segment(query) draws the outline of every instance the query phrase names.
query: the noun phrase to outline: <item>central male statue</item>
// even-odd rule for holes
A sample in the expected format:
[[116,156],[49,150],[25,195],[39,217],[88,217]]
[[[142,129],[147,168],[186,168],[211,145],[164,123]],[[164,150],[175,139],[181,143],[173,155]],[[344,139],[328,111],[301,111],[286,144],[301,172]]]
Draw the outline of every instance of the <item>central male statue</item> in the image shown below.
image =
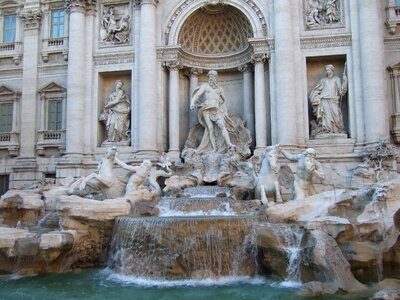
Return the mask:
[[225,152],[230,148],[234,148],[229,136],[228,128],[234,128],[234,124],[227,114],[226,101],[222,87],[219,87],[217,83],[218,73],[212,69],[208,74],[208,83],[203,84],[194,90],[191,101],[190,108],[193,109],[196,107],[199,109],[198,114],[199,123],[203,126],[205,130],[201,142],[196,151],[199,154],[206,153],[211,151],[221,153]]

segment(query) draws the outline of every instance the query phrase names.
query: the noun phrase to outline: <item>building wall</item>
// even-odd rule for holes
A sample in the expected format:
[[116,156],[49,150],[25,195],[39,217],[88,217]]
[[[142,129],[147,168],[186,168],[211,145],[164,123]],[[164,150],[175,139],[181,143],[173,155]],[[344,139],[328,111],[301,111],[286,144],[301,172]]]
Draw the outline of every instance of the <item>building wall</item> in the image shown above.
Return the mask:
[[[227,0],[223,2],[245,16],[253,30],[248,49],[233,58],[235,53],[221,54],[219,59],[211,61],[208,54],[194,56],[186,53],[181,46],[173,42],[173,36],[178,37],[180,30],[193,14],[206,4],[205,0],[138,1],[120,0],[99,1],[94,4],[84,1],[21,1],[13,2],[0,0],[0,19],[11,13],[18,14],[15,44],[11,50],[5,43],[0,44],[0,99],[11,99],[4,87],[16,93],[18,123],[15,129],[15,143],[0,141],[0,174],[10,174],[10,187],[16,187],[33,182],[56,173],[58,177],[85,175],[95,168],[97,160],[112,143],[104,143],[107,135],[105,125],[98,119],[117,79],[123,81],[125,91],[131,102],[131,137],[129,143],[114,143],[118,148],[122,159],[136,163],[145,158],[157,159],[157,153],[166,151],[175,159],[175,144],[182,151],[189,130],[196,121],[196,112],[189,110],[191,88],[190,73],[196,68],[201,70],[194,82],[201,83],[206,82],[208,69],[216,68],[220,74],[219,78],[228,100],[228,114],[245,116],[253,137],[252,150],[261,151],[266,145],[279,143],[288,148],[298,150],[308,146],[316,148],[322,160],[335,160],[347,165],[357,161],[364,145],[388,138],[397,143],[396,118],[400,105],[396,109],[393,73],[385,68],[400,64],[400,12],[393,1],[368,0],[368,6],[361,0],[339,0],[338,21],[313,24],[310,13],[309,1],[269,0]],[[335,74],[341,77],[346,60],[349,90],[344,100],[343,113],[347,136],[327,139],[314,139],[310,137],[310,122],[313,118],[308,97],[319,78],[324,76],[323,66],[328,63],[336,66]],[[44,140],[45,98],[65,92],[62,130],[55,140]],[[51,29],[51,10],[68,7],[65,13],[65,34],[57,43],[49,40]],[[105,31],[104,20],[111,7],[119,25],[122,17],[128,16],[129,29],[117,30],[119,40]],[[178,99],[174,102],[170,99],[175,86],[171,81],[175,67],[178,71],[178,93],[173,93]],[[152,37],[139,35],[149,23],[155,28]],[[28,149],[21,137],[31,137],[35,147]],[[365,27],[373,30],[375,37],[365,36]],[[142,44],[150,42],[153,48],[143,52]],[[242,66],[246,66],[251,72],[247,80]],[[143,17],[143,13],[154,13],[154,19]],[[35,59],[38,63],[32,68],[27,64]],[[155,141],[143,141],[148,135],[153,136]],[[32,118],[34,128],[24,125]],[[174,115],[178,121],[179,129],[173,124]],[[153,79],[143,81],[141,74]],[[78,76],[82,84],[73,84]],[[259,86],[264,86],[265,92],[260,94]],[[144,95],[151,95],[152,99],[142,99]],[[373,25],[367,20],[378,20]],[[32,76],[38,80],[32,85]],[[378,86],[377,91],[369,87]],[[38,52],[31,51],[37,46]]]

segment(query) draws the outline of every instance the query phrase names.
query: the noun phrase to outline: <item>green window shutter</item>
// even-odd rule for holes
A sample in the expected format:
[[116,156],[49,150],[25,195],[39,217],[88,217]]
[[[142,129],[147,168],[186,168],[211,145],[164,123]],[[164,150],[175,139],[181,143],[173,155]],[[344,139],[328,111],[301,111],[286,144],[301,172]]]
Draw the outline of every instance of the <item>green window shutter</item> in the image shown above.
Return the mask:
[[0,132],[11,132],[12,130],[12,121],[13,107],[13,103],[4,103],[0,104]]
[[48,130],[61,130],[62,128],[62,100],[52,100],[48,102]]

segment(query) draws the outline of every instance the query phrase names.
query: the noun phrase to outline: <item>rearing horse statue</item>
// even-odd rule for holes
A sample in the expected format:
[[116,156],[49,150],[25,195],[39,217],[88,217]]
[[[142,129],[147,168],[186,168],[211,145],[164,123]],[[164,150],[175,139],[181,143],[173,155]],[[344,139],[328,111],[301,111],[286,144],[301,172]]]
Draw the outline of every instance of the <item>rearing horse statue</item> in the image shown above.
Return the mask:
[[277,163],[279,150],[279,145],[267,147],[265,151],[262,155],[261,167],[257,177],[257,183],[255,191],[255,195],[256,199],[260,199],[264,205],[269,205],[267,195],[273,195],[277,203],[281,203],[282,201],[278,180],[278,167]]

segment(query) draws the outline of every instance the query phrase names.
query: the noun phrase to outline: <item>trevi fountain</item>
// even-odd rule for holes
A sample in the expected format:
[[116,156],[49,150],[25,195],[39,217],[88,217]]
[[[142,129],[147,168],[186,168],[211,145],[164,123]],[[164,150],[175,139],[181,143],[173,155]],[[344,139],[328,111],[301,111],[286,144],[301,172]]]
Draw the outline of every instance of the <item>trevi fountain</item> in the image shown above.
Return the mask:
[[[23,64],[23,94],[0,84],[0,102],[11,95],[20,130],[17,146],[12,146],[13,132],[0,150],[10,157],[2,160],[7,171],[11,168],[10,187],[0,198],[0,299],[310,299],[400,299],[400,186],[398,146],[399,65],[391,65],[389,84],[394,101],[392,119],[390,124],[384,92],[383,58],[399,52],[398,48],[386,55],[380,47],[379,30],[385,29],[385,46],[398,45],[396,17],[389,17],[390,9],[400,7],[399,2],[367,0],[323,0],[305,1],[270,0],[100,1],[66,0],[69,32],[68,51],[54,50],[49,38],[44,42],[45,48],[32,48],[41,66],[35,73],[30,67],[29,54],[8,58],[0,44],[0,54],[5,63]],[[51,33],[65,11],[54,1],[26,1],[17,18],[24,26],[24,43],[35,44],[28,38]],[[42,76],[56,79],[39,90],[41,107],[35,114],[44,120],[30,118],[34,90],[46,81],[30,79]],[[14,19],[8,17],[16,6],[0,0],[0,18],[12,23]],[[55,73],[68,63],[66,89]],[[158,26],[164,27],[162,48],[154,39]],[[132,63],[131,45],[139,59],[134,68],[122,69]],[[32,139],[36,124],[41,124],[38,143]],[[386,10],[388,14],[386,25],[376,25]],[[169,14],[168,22],[158,21]],[[51,102],[61,100],[54,109]]]

